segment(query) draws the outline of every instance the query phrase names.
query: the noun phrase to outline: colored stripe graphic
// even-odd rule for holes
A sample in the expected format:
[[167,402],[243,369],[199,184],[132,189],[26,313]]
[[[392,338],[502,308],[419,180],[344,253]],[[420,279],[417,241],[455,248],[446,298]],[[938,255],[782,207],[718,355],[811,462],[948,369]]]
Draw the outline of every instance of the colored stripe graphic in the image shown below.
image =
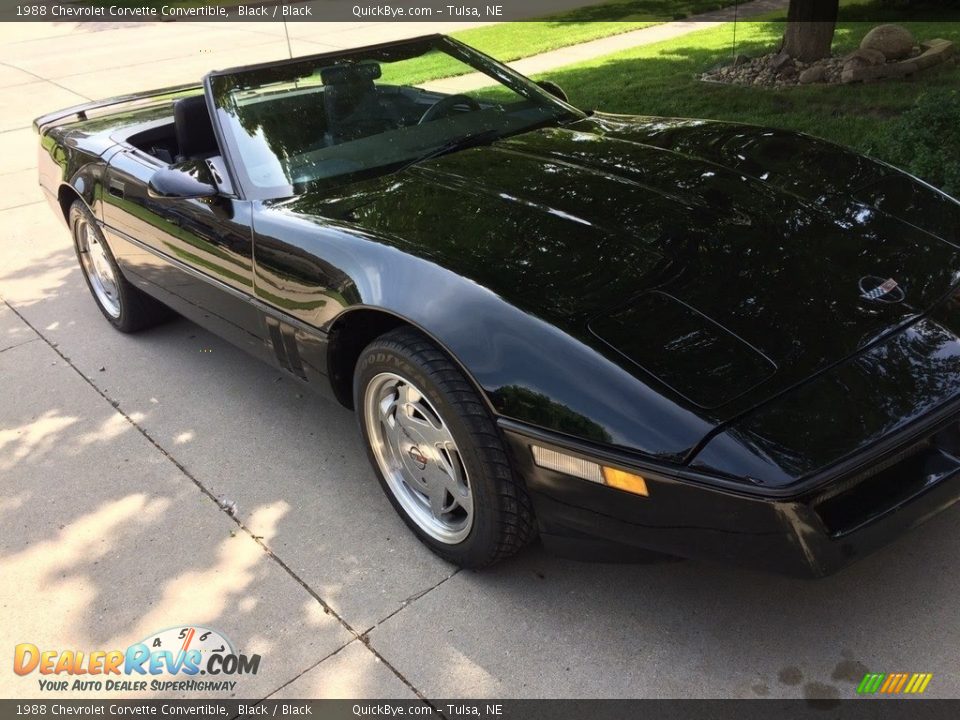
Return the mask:
[[877,692],[881,683],[885,679],[885,674],[879,673],[867,673],[864,677],[857,689],[858,694],[871,694]]
[[909,676],[907,673],[901,673],[895,686],[895,687],[891,689],[891,693],[900,693]]
[[859,694],[923,694],[933,677],[932,673],[866,673],[855,691]]

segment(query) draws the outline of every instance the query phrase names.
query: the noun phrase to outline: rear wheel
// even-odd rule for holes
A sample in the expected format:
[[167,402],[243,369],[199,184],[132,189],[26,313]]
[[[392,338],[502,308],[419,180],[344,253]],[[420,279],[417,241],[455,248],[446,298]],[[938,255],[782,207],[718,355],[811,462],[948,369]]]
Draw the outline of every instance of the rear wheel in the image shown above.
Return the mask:
[[456,365],[422,334],[410,328],[400,328],[374,341],[360,355],[354,376],[354,401],[370,460],[391,503],[414,533],[438,555],[463,567],[482,567],[514,553],[536,535],[530,502],[522,481],[515,475],[493,419],[481,399]]
[[123,332],[134,332],[157,324],[173,316],[172,311],[128,282],[121,272],[93,215],[82,201],[76,200],[70,207],[69,222],[79,263],[89,289],[98,307],[109,322],[117,329]]

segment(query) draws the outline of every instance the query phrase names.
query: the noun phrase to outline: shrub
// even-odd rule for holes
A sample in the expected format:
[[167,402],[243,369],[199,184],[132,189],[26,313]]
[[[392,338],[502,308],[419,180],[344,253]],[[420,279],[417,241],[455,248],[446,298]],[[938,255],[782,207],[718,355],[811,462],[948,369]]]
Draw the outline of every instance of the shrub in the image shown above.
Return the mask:
[[914,105],[897,120],[890,124],[879,140],[875,152],[877,156],[900,166],[954,196],[960,195],[960,91],[955,90],[947,91],[927,92],[918,98]]

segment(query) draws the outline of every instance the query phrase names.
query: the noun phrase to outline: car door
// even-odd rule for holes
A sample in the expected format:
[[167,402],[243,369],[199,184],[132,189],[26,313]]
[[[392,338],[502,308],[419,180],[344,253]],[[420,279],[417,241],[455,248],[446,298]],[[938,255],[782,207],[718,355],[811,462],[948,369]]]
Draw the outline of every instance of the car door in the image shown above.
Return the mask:
[[157,159],[130,146],[110,158],[103,183],[102,216],[110,245],[129,279],[160,299],[183,315],[257,356],[272,361],[274,355],[265,344],[266,330],[262,314],[251,300],[253,292],[253,254],[251,204],[224,192],[212,198],[154,198],[146,191],[151,175],[168,166]]

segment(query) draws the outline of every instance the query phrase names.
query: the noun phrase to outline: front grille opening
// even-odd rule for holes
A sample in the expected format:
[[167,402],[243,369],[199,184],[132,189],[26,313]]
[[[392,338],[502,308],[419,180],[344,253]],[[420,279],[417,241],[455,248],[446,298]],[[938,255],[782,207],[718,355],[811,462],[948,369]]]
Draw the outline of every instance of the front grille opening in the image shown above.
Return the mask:
[[[868,469],[840,483],[839,488],[816,502],[814,509],[832,536],[839,537],[849,533],[896,509],[949,475],[960,470],[960,460],[939,447],[940,432],[899,452]],[[960,450],[960,433],[954,425],[952,429],[956,436],[957,446]]]

